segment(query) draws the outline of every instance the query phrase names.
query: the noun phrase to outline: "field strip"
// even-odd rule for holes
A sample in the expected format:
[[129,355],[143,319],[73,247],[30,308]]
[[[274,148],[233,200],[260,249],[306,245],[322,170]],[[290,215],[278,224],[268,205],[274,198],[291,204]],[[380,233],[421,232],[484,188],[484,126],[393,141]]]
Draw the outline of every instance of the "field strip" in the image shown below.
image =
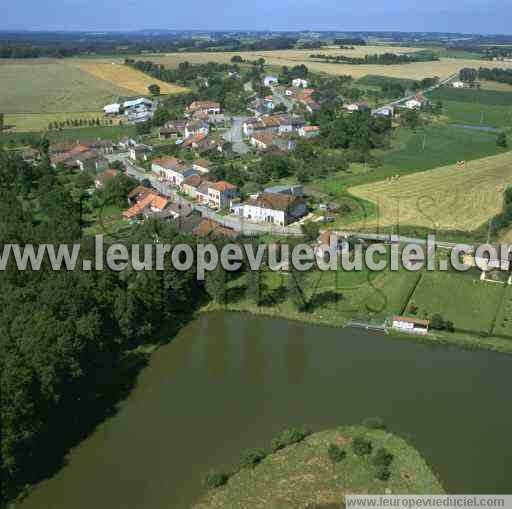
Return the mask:
[[492,216],[500,212],[502,208],[504,189],[512,183],[512,152],[502,154],[466,162],[464,167],[452,165],[409,175],[394,181],[387,180],[354,187],[348,190],[351,195],[375,203],[379,211],[380,218],[371,218],[353,223],[354,227],[392,226],[397,224],[449,230],[473,231],[487,221]]
[[148,85],[155,84],[159,86],[162,94],[173,94],[187,91],[186,88],[164,82],[154,78],[123,64],[116,63],[94,62],[81,62],[76,64],[80,69],[99,79],[113,84],[124,89],[130,90],[137,94],[148,94]]

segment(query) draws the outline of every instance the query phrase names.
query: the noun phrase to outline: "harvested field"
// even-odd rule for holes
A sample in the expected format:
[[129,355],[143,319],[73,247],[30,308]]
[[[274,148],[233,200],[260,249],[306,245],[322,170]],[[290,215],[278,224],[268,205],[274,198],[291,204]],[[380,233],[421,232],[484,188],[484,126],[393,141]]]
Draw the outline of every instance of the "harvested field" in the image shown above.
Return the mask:
[[43,113],[82,112],[97,112],[107,103],[122,95],[130,95],[131,91],[97,78],[75,66],[65,62],[61,61],[53,63],[16,63],[9,65],[0,65],[0,112],[7,113]]
[[464,166],[452,165],[410,175],[394,181],[386,180],[350,188],[348,192],[357,197],[371,202],[378,207],[380,217],[367,219],[364,224],[352,224],[353,227],[390,226],[398,224],[448,230],[473,231],[502,209],[503,192],[507,185],[512,184],[512,153],[503,154],[467,162]]
[[162,94],[172,94],[186,91],[185,88],[155,79],[143,73],[123,64],[91,61],[84,61],[77,64],[80,69],[97,78],[113,84],[113,85],[130,91],[133,93],[144,94],[148,94],[148,86],[152,84],[157,84],[160,88]]

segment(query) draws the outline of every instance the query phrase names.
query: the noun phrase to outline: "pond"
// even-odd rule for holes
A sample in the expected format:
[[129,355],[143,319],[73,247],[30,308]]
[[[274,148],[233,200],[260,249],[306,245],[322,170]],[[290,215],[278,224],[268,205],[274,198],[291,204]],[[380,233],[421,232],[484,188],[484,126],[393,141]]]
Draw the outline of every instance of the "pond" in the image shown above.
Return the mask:
[[172,342],[154,354],[149,365],[140,375],[136,387],[120,407],[117,414],[100,425],[94,433],[71,452],[68,464],[54,477],[39,484],[20,506],[24,509],[70,508],[77,509],[187,508],[203,493],[202,478],[210,468],[234,467],[243,449],[266,446],[279,431],[290,426],[306,426],[315,431],[340,425],[358,423],[367,417],[381,416],[392,430],[410,438],[423,454],[451,493],[507,493],[512,489],[512,409],[510,391],[512,379],[512,357],[490,352],[471,352],[395,339],[354,329],[336,329],[240,314],[218,313],[203,315],[183,329]]

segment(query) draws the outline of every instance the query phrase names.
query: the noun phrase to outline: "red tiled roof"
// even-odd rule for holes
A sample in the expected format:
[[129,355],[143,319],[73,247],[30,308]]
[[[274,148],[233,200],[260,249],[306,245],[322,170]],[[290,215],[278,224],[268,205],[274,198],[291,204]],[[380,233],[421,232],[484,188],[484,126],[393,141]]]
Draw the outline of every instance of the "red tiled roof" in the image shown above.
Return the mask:
[[427,326],[431,323],[430,322],[429,320],[425,320],[408,317],[395,315],[392,319],[394,321],[400,321],[408,323],[411,323],[419,325]]
[[226,227],[215,221],[207,218],[203,218],[197,227],[193,231],[194,234],[200,236],[216,235],[231,238],[237,238],[237,233],[233,229]]
[[210,188],[214,189],[220,192],[224,192],[224,191],[237,189],[237,186],[225,181],[214,182],[210,187]]

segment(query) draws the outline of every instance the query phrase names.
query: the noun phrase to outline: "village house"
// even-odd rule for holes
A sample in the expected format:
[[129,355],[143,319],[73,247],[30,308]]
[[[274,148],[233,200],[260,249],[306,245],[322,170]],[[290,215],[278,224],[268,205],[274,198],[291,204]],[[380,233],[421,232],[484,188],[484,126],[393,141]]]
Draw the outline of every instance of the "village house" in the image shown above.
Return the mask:
[[148,217],[163,211],[169,203],[168,199],[159,195],[155,192],[152,191],[145,194],[143,198],[132,206],[127,210],[123,212],[123,218],[128,220],[137,218],[141,216]]
[[259,116],[271,113],[274,107],[273,103],[260,98],[256,98],[249,103],[248,110],[252,112],[255,116]]
[[204,181],[197,187],[195,197],[198,203],[204,205],[208,206],[209,204],[209,191],[211,184],[212,186],[214,182]]
[[277,225],[281,226],[285,226],[297,220],[305,215],[307,211],[306,203],[301,198],[294,196],[264,192],[255,198],[244,203],[238,204],[232,206],[232,212],[237,215],[253,221]]
[[227,141],[220,136],[206,136],[200,133],[188,139],[183,143],[183,147],[194,151],[197,155],[213,151],[217,151],[222,153],[227,143]]
[[263,78],[263,85],[266,87],[273,87],[271,86],[276,85],[280,82],[279,81],[277,77],[272,75],[268,75]]
[[370,109],[367,103],[363,102],[361,103],[351,103],[344,106],[344,109],[350,113],[358,112],[362,112],[361,113],[370,111]]
[[144,144],[137,144],[130,147],[129,152],[129,156],[131,160],[136,162],[139,161],[148,161],[152,153],[152,147]]
[[292,80],[292,86],[295,88],[301,88],[305,89],[308,88],[309,83],[307,80],[299,78],[297,78]]
[[194,120],[186,123],[184,133],[186,139],[190,138],[199,134],[202,134],[206,136],[209,134],[209,127],[207,123],[198,120]]
[[408,109],[412,110],[416,109],[420,109],[428,105],[430,103],[429,102],[426,98],[421,95],[418,95],[413,98],[412,98],[405,102],[405,107]]
[[176,139],[180,136],[180,132],[178,130],[175,126],[172,126],[168,127],[164,127],[160,128],[159,133],[159,139]]
[[248,137],[257,132],[278,133],[280,128],[280,121],[278,117],[274,116],[262,116],[260,117],[254,118],[246,120],[243,125],[243,131],[244,135]]
[[185,179],[198,173],[194,170],[190,164],[173,157],[165,157],[154,160],[152,164],[152,171],[161,177],[175,187],[181,187]]
[[222,237],[231,239],[235,239],[238,235],[236,231],[233,229],[223,225],[218,222],[208,218],[202,218],[198,226],[193,230],[193,234],[203,237]]
[[142,200],[147,194],[156,192],[152,189],[144,186],[138,186],[128,193],[127,198],[129,206],[133,206],[136,203]]
[[208,191],[208,204],[211,208],[218,209],[222,209],[229,205],[234,198],[238,197],[239,193],[238,188],[234,185],[230,183],[224,181],[221,181],[210,184]]
[[66,169],[79,169],[83,171],[84,169],[89,168],[99,171],[103,170],[108,167],[108,160],[99,152],[95,150],[91,150],[87,145],[77,144],[66,152],[59,153],[51,157],[50,161],[52,166],[55,168],[59,165],[63,165]]
[[395,111],[393,106],[384,106],[373,111],[372,115],[376,117],[392,118],[394,117],[394,113]]
[[256,133],[251,136],[249,140],[250,144],[258,151],[263,151],[268,150],[273,148],[283,152],[287,152],[295,150],[295,141],[286,136],[280,136],[273,133],[263,132],[261,133]]
[[349,251],[349,244],[346,235],[340,235],[332,230],[327,230],[319,236],[318,241],[313,247],[316,256],[320,258],[325,258],[332,255],[341,256]]
[[220,113],[221,111],[220,103],[213,101],[194,101],[187,107],[186,111],[186,115],[190,116],[198,114],[215,115]]
[[423,335],[427,335],[430,323],[429,320],[424,320],[402,316],[393,316],[392,321],[392,328],[399,331],[412,334]]
[[204,177],[200,175],[195,174],[188,177],[184,179],[181,190],[186,195],[193,199],[197,199],[197,191],[199,187],[204,181]]
[[203,174],[209,173],[211,169],[212,165],[212,162],[206,159],[201,159],[197,160],[192,163],[193,169]]
[[137,143],[133,138],[127,137],[123,137],[122,139],[117,142],[117,149],[120,151],[129,151],[129,149],[137,144]]
[[109,169],[95,176],[95,188],[98,189],[102,189],[108,181],[109,181],[116,177],[118,174],[117,170],[111,169]]
[[284,134],[299,133],[300,129],[306,125],[306,122],[303,116],[295,115],[290,115],[285,114],[281,115],[275,115],[274,118],[278,120],[279,126],[278,134]]
[[320,127],[318,126],[304,126],[300,128],[298,132],[299,136],[306,138],[312,138],[320,135]]

